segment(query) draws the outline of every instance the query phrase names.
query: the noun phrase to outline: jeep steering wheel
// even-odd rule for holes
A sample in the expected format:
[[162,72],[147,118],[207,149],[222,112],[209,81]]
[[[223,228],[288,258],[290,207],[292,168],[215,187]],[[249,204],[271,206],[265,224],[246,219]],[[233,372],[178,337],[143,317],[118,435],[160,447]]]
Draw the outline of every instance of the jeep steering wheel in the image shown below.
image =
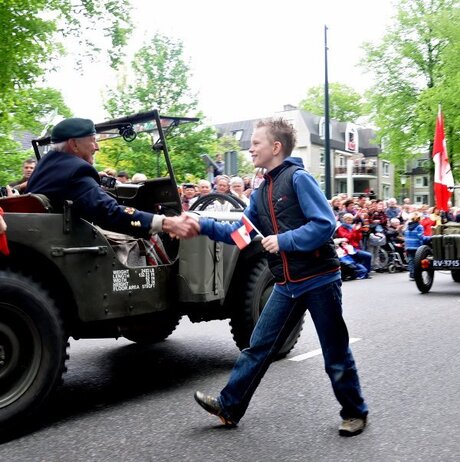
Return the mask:
[[216,193],[211,193],[203,196],[197,199],[192,205],[189,210],[191,211],[196,210],[204,210],[212,203],[217,200],[221,202],[229,202],[233,206],[235,210],[241,211],[246,208],[246,204],[242,200],[235,196],[226,194]]

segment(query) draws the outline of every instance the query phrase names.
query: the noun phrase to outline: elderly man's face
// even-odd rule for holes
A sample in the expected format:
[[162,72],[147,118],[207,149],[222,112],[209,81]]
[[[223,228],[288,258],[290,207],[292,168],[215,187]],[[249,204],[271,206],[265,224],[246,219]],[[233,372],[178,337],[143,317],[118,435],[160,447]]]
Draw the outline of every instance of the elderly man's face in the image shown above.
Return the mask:
[[205,195],[210,193],[211,192],[211,188],[210,184],[206,183],[200,183],[198,186],[199,192],[201,195]]
[[95,163],[94,162],[94,156],[95,152],[99,150],[99,147],[95,135],[85,137],[81,138],[76,138],[72,140],[74,144],[74,154],[91,164]]
[[222,179],[216,183],[216,190],[218,193],[225,194],[229,192],[229,184],[226,180]]

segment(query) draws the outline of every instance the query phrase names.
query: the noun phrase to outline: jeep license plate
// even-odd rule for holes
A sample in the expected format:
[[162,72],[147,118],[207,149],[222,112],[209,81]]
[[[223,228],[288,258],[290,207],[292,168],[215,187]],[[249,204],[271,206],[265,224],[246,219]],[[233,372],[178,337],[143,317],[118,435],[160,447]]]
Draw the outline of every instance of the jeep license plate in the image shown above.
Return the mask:
[[436,260],[437,259],[433,260],[433,268],[442,268],[440,267],[447,268],[460,268],[460,260],[456,259],[442,259]]

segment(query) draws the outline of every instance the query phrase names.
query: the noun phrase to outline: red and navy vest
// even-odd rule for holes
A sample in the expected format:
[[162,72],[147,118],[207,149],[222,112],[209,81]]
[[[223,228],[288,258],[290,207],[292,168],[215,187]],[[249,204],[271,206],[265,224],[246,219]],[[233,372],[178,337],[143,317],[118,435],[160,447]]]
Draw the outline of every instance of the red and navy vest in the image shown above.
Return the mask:
[[[302,168],[294,165],[282,164],[264,175],[265,180],[259,187],[257,198],[257,209],[262,235],[274,235],[298,228],[308,223],[308,219],[303,215],[292,181],[294,172]],[[270,269],[275,277],[276,282],[283,284],[287,282],[300,282],[322,274],[338,271],[339,267],[339,261],[331,237],[325,244],[310,252],[280,252],[276,254],[268,253],[268,261]]]

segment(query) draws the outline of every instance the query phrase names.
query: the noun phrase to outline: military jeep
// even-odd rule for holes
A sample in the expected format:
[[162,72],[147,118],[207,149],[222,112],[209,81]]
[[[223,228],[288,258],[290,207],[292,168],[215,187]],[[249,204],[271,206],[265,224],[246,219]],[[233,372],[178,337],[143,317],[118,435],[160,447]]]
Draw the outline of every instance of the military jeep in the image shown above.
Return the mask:
[[[273,287],[273,278],[260,243],[254,242],[242,251],[235,246],[212,241],[204,236],[182,241],[170,238],[167,234],[160,236],[170,262],[156,265],[136,264],[121,261],[116,247],[98,227],[74,215],[70,201],[61,211],[56,211],[45,196],[33,194],[0,199],[8,227],[7,234],[10,256],[0,256],[0,432],[13,429],[30,418],[38,416],[51,394],[62,381],[69,348],[68,339],[115,338],[122,336],[134,342],[152,343],[164,340],[173,332],[182,316],[187,315],[192,322],[226,319],[230,320],[233,338],[240,349],[247,347],[255,323]],[[180,124],[195,123],[198,119],[165,117],[154,111],[107,121],[96,125],[99,142],[114,138],[123,143],[147,137],[152,148],[152,162],[163,166],[167,174],[136,184],[116,184],[107,190],[120,204],[155,213],[174,215],[181,214],[181,202],[166,142]],[[222,221],[235,221],[241,216],[244,205],[230,196],[204,196],[194,204],[196,213]],[[226,213],[213,212],[202,206],[216,199],[231,201],[232,209]],[[302,326],[300,321],[280,352],[285,356],[297,342]],[[37,158],[45,155],[50,143],[50,137],[32,141]]]
[[435,271],[439,270],[450,271],[454,282],[460,282],[460,223],[449,222],[435,227],[430,245],[423,245],[417,249],[414,259],[414,277],[417,287],[421,293],[428,293],[433,285]]

